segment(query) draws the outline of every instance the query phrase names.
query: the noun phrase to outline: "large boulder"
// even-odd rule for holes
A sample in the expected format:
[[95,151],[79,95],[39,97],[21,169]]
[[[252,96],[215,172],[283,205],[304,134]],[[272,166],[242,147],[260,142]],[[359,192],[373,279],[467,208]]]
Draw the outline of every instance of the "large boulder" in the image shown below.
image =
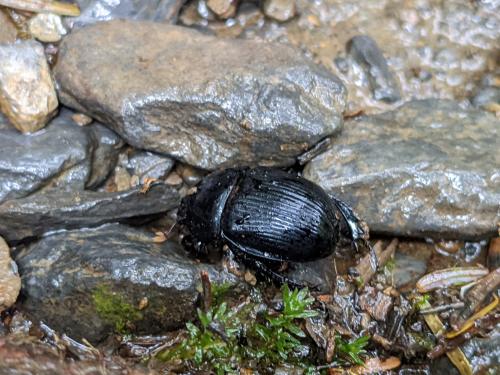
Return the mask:
[[474,109],[463,109],[456,102],[436,100],[411,101],[394,111],[372,116],[363,116],[346,122],[345,129],[329,150],[313,159],[304,169],[305,177],[316,183],[354,207],[355,211],[367,222],[372,232],[400,236],[472,239],[487,237],[496,233],[499,220],[500,184],[500,155],[498,148],[500,121],[488,112]]
[[234,276],[207,264],[201,264],[187,258],[186,253],[176,242],[170,241],[159,244],[154,242],[152,233],[117,224],[94,229],[64,232],[45,237],[23,249],[16,258],[22,278],[22,297],[20,306],[35,321],[41,320],[53,328],[78,340],[85,338],[96,344],[112,332],[124,333],[155,334],[179,327],[195,316],[200,287],[200,271],[207,271],[213,283],[229,282],[234,284],[238,281]]
[[323,138],[340,130],[346,94],[344,87],[337,78],[322,67],[314,64],[291,47],[259,41],[222,39],[204,35],[196,31],[181,27],[148,22],[120,21],[99,23],[74,32],[63,41],[55,71],[61,102],[104,122],[117,132],[130,144],[138,148],[159,152],[203,169],[212,169],[240,164],[291,165],[297,156]]

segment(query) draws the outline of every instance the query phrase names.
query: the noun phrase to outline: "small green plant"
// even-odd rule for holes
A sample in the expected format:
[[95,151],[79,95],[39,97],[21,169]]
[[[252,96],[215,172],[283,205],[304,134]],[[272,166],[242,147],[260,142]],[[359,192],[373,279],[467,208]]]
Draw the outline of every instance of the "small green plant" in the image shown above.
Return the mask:
[[345,359],[353,364],[359,365],[363,365],[364,363],[360,356],[366,353],[364,349],[368,344],[371,336],[363,336],[356,339],[350,342],[345,341],[341,337],[337,335],[335,339],[336,347],[336,351],[339,356]]
[[265,323],[257,323],[252,327],[253,335],[258,337],[262,342],[258,349],[253,352],[254,357],[267,359],[275,363],[279,361],[287,360],[299,353],[303,351],[304,347],[298,339],[307,337],[300,327],[296,322],[296,319],[303,319],[316,316],[318,312],[308,309],[314,300],[309,294],[307,289],[297,290],[290,291],[289,287],[285,284],[282,288],[283,302],[284,307],[283,311],[276,315],[272,315],[266,314]]
[[430,307],[429,303],[430,297],[430,295],[428,294],[424,294],[422,295],[417,297],[414,301],[414,305],[417,310],[419,310]]
[[168,361],[176,358],[191,362],[198,368],[208,364],[218,374],[223,374],[232,371],[240,359],[236,349],[237,341],[237,326],[239,322],[237,318],[234,314],[227,310],[227,303],[222,303],[215,309],[210,309],[206,313],[199,309],[197,311],[200,327],[192,323],[187,323],[186,327],[188,334],[188,338],[183,341],[178,347],[166,352],[160,353],[158,357],[163,360]]
[[199,324],[187,323],[186,327],[188,336],[180,345],[158,355],[160,359],[167,361],[175,359],[180,359],[189,363],[194,367],[212,370],[219,374],[236,372],[238,367],[250,360],[256,361],[260,364],[273,365],[280,363],[296,363],[302,365],[307,365],[305,358],[298,362],[304,347],[300,340],[306,336],[300,327],[300,320],[309,317],[317,316],[317,312],[309,309],[314,300],[309,294],[307,289],[291,291],[285,284],[282,288],[284,311],[272,314],[267,311],[257,319],[252,314],[257,304],[251,305],[236,312],[228,309],[226,303],[215,304],[205,312],[198,308],[198,316]]

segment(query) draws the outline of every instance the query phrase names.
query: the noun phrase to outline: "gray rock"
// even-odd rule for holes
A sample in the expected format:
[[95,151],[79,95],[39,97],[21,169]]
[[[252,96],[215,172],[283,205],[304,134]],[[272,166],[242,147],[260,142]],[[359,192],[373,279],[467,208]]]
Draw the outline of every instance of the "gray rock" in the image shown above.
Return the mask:
[[[187,258],[185,252],[177,243],[170,241],[159,244],[153,242],[153,234],[116,224],[90,230],[70,231],[46,237],[22,250],[16,258],[22,277],[22,299],[21,308],[28,313],[33,320],[42,320],[51,327],[78,340],[85,338],[94,343],[101,341],[113,331],[147,334],[155,334],[179,327],[195,316],[195,306],[198,298],[199,276],[201,270],[207,270],[212,282],[236,282],[235,277],[207,264],[200,264]],[[147,307],[139,309],[140,301],[147,302]]]
[[480,89],[472,99],[471,102],[474,106],[479,108],[488,109],[488,105],[495,104],[500,105],[500,87],[491,86],[487,86]]
[[390,71],[386,60],[376,42],[370,37],[366,35],[360,35],[352,38],[347,45],[347,50],[357,63],[361,65],[365,71],[372,91],[374,99],[392,103],[401,99],[401,94],[396,80],[394,76]]
[[411,101],[394,111],[372,116],[364,116],[347,122],[343,133],[335,140],[331,148],[311,161],[304,169],[305,177],[319,184],[353,206],[361,218],[366,220],[372,232],[403,236],[464,239],[486,237],[495,234],[499,217],[500,187],[500,156],[498,148],[500,121],[488,112],[473,109],[465,111],[454,102],[435,100]]
[[176,190],[164,184],[158,183],[151,186],[147,193],[142,193],[139,188],[113,193],[85,191],[79,191],[73,192],[57,190],[51,190],[31,195],[27,198],[10,200],[0,204],[0,233],[9,243],[40,235],[47,232],[63,229],[72,229],[84,227],[94,227],[105,223],[123,221],[127,219],[165,212],[178,206],[180,198]]
[[419,278],[425,274],[427,267],[425,260],[419,259],[411,256],[407,254],[402,254],[397,252],[394,257],[395,265],[393,274],[394,285],[397,289],[410,283],[415,283]]
[[206,36],[185,28],[148,22],[113,21],[97,24],[75,32],[63,40],[55,73],[61,99],[64,103],[108,124],[134,147],[167,154],[188,164],[204,169],[212,169],[240,164],[292,165],[295,161],[295,157],[320,140],[340,130],[346,93],[340,81],[325,69],[312,63],[290,47],[258,41],[225,39]]
[[30,135],[22,135],[9,125],[5,117],[0,114],[0,202],[10,199],[25,197],[40,189],[56,187],[66,190],[82,190],[86,188],[91,188],[103,182],[108,173],[114,168],[122,142],[120,138],[110,130],[99,124],[95,124],[85,127],[78,126],[71,119],[71,111],[63,110],[45,129]]
[[140,150],[134,150],[123,157],[120,164],[125,168],[131,176],[138,176],[140,183],[144,183],[146,178],[162,179],[166,177],[174,165],[174,161],[171,159],[162,155]]
[[62,345],[71,345],[69,351],[78,359],[63,357],[55,350],[51,340],[34,340],[33,337],[17,334],[0,337],[0,373],[4,375],[17,375],[21,374],[28,375],[86,375],[90,374],[95,375],[158,375],[159,373],[153,370],[149,370],[139,364],[135,365],[126,362],[121,357],[115,356],[105,359],[90,355],[85,356],[80,354],[88,347],[74,342],[70,338],[62,335],[58,337],[58,342]]
[[179,12],[181,8],[187,0],[93,0],[76,0],[81,10],[81,15],[77,17],[67,18],[68,25],[78,27],[87,25],[102,21],[107,21],[115,19],[124,19],[145,20],[175,23]]

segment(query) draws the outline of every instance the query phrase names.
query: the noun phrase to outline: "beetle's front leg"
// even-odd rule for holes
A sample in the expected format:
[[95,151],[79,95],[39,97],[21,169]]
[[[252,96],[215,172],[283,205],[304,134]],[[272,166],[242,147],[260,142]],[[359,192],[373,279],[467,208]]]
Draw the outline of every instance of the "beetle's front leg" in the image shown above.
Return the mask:
[[373,269],[377,269],[378,265],[378,258],[373,248],[369,242],[369,231],[368,227],[365,222],[359,219],[354,212],[351,207],[342,201],[330,194],[330,197],[333,201],[337,208],[341,213],[345,221],[350,233],[350,238],[354,247],[358,252],[358,241],[362,242],[363,245],[368,248],[370,252],[371,261]]

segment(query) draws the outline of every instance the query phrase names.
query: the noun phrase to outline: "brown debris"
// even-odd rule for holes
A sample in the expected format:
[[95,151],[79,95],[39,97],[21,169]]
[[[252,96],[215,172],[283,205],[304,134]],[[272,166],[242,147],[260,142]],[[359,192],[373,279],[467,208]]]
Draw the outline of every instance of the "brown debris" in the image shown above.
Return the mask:
[[489,294],[495,291],[499,287],[500,283],[500,268],[497,268],[486,276],[479,280],[471,290],[466,294],[465,301],[465,308],[461,312],[459,317],[453,325],[456,328],[462,326],[466,320],[485,300]]
[[359,305],[361,309],[369,313],[372,318],[379,321],[385,321],[387,317],[393,306],[393,302],[392,298],[379,291],[372,287],[367,286],[364,290],[364,293],[359,296]]
[[496,237],[496,238],[491,239],[488,250],[488,267],[492,270],[500,267],[500,237]]
[[366,361],[363,366],[357,366],[351,369],[349,373],[356,374],[372,374],[390,370],[400,367],[401,363],[400,359],[396,357],[390,357],[386,359],[376,358],[371,358]]
[[[399,243],[399,239],[393,239],[388,246],[384,249],[382,249],[382,242],[378,241],[373,247],[375,253],[378,261],[378,267],[383,267],[389,260],[394,254],[397,248]],[[360,281],[360,286],[366,285],[371,279],[377,270],[373,268],[372,263],[372,258],[370,253],[362,258],[359,263],[355,268],[359,275]]]

